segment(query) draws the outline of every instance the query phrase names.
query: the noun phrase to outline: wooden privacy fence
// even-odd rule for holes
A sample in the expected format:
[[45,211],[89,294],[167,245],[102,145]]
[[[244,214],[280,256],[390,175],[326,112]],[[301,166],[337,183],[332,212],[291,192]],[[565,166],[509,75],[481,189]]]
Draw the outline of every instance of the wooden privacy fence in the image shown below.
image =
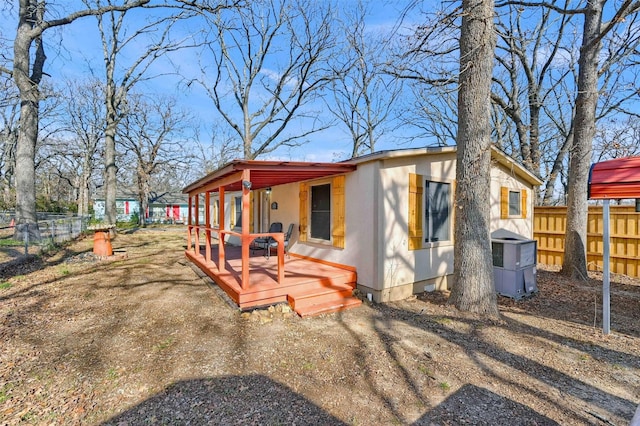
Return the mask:
[[[640,213],[635,212],[635,206],[625,206],[610,206],[610,264],[611,272],[628,275],[634,277],[640,277]],[[538,262],[551,265],[562,265],[563,260],[566,220],[566,207],[542,207],[535,207],[534,214],[534,237],[537,241],[538,255]],[[587,268],[592,271],[602,271],[603,263],[603,215],[601,206],[590,206],[588,214],[587,243]]]

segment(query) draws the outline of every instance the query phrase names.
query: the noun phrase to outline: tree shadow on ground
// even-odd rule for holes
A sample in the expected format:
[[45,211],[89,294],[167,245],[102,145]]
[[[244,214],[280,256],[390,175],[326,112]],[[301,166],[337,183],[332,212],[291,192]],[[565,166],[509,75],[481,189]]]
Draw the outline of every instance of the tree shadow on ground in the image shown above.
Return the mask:
[[262,375],[247,375],[245,376],[227,376],[215,378],[187,380],[174,383],[156,395],[118,415],[106,421],[102,425],[141,424],[269,424],[342,425],[346,424],[288,387]]
[[66,259],[82,253],[65,248],[61,248],[57,253],[61,253],[54,261],[48,255],[36,254],[29,254],[19,253],[15,255],[13,259],[2,263],[0,263],[0,279],[5,280],[20,275],[25,275],[53,266],[63,263]]
[[[390,331],[394,321],[404,322],[422,332],[433,333],[455,345],[471,359],[487,378],[493,380],[517,387],[548,404],[555,405],[560,409],[566,409],[561,401],[557,400],[550,395],[541,393],[538,389],[518,382],[517,378],[505,376],[488,363],[487,359],[506,367],[517,370],[522,374],[537,378],[541,382],[571,398],[582,401],[589,408],[581,412],[567,413],[578,423],[590,423],[596,418],[606,419],[612,415],[622,418],[631,418],[636,407],[635,403],[625,398],[596,387],[581,379],[547,366],[521,355],[507,351],[486,340],[479,335],[478,331],[483,329],[485,325],[483,321],[470,318],[433,316],[420,312],[415,312],[399,309],[392,304],[382,304],[373,306],[379,314],[374,326],[376,333],[385,344],[387,353],[396,358],[392,343],[397,339]],[[445,325],[448,321],[465,323],[471,327],[471,332],[464,332]],[[561,342],[561,337],[550,334],[543,334],[542,337]],[[405,371],[405,381],[410,382],[410,375]],[[466,407],[466,412],[476,410],[472,407]],[[511,423],[492,422],[488,424],[513,424]],[[487,407],[492,416],[494,407]],[[350,326],[344,324],[348,331]],[[505,397],[497,397],[504,401]],[[443,317],[447,322],[442,322]]]
[[[314,403],[289,388],[263,375],[227,376],[216,378],[187,380],[174,383],[156,395],[106,421],[101,425],[146,424],[293,424],[316,425],[346,425],[347,423],[333,416]],[[474,385],[465,385],[432,410],[423,415],[413,425],[444,424],[480,424],[541,425],[557,425],[558,423],[516,402]],[[491,414],[491,422],[478,422],[488,410]],[[470,407],[468,401],[475,401]]]
[[[418,425],[456,425],[463,424],[486,425],[509,425],[513,426],[526,425],[558,425],[558,423],[523,405],[483,388],[466,384],[436,407],[424,415],[413,424]],[[486,417],[487,412],[491,412],[491,422],[479,420]],[[468,403],[473,400],[473,404]]]

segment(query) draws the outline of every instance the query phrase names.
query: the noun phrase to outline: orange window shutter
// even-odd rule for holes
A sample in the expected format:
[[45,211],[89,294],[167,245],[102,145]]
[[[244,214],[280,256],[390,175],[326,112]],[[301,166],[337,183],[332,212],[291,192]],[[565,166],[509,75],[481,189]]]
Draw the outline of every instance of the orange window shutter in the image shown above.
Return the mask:
[[252,190],[250,193],[250,231],[248,232],[253,233],[254,231],[254,193]]
[[414,250],[422,248],[423,232],[423,185],[424,187],[422,175],[410,173],[409,176],[409,195],[408,206],[409,210],[408,215],[408,238],[409,250]]
[[509,189],[506,187],[501,187],[500,203],[501,219],[507,219],[509,216]]
[[528,198],[526,189],[521,190],[521,214],[522,218],[527,218],[527,212],[528,214],[527,208]]
[[308,184],[304,183],[300,183],[299,188],[299,220],[300,224],[299,233],[299,242],[307,242],[308,214]]
[[332,243],[334,247],[343,248],[345,247],[345,176],[343,175],[332,178],[332,191],[331,195],[332,209]]

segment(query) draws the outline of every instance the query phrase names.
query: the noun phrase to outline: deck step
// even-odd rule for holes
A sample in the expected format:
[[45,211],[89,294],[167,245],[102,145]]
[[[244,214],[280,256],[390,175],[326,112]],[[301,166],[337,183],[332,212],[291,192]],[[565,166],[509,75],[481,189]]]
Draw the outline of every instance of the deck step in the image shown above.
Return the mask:
[[353,286],[346,284],[335,284],[331,286],[311,287],[300,288],[296,291],[288,294],[287,299],[293,310],[305,308],[310,306],[343,299],[353,296]]
[[306,317],[335,312],[355,307],[360,305],[361,301],[353,296],[354,285],[343,283],[317,288],[312,288],[300,289],[296,292],[292,293],[287,296],[287,300],[294,311],[301,317]]
[[305,307],[295,309],[295,312],[302,318],[341,311],[362,305],[362,301],[355,297],[351,296],[348,297],[337,299],[327,302],[309,305]]

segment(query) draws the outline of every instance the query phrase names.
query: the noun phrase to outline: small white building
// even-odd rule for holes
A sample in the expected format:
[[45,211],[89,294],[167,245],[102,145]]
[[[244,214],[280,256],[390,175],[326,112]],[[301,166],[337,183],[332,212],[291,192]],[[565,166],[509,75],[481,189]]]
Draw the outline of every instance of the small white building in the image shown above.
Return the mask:
[[[236,160],[185,188],[191,199],[209,192],[212,219],[218,217],[219,202],[215,191],[241,169],[251,172],[250,233],[267,232],[270,222],[282,222],[285,229],[293,223],[295,231],[288,245],[288,252],[293,256],[353,268],[357,271],[357,288],[379,302],[399,300],[424,291],[426,285],[434,284],[439,290],[450,286],[453,272],[454,240],[454,202],[456,167],[456,147],[440,147],[386,151],[349,160],[338,164],[353,166],[349,172],[336,169],[320,177],[310,179],[303,172],[297,180],[293,174],[306,163],[269,162]],[[520,164],[497,149],[492,149],[491,196],[487,201],[491,208],[490,230],[493,236],[516,234],[528,239],[533,238],[533,215],[534,189],[543,182]],[[230,184],[225,197],[225,230],[239,225],[239,210],[242,205],[242,192],[234,193]],[[308,163],[309,170],[321,168],[322,163]],[[288,182],[281,183],[286,174]]]

